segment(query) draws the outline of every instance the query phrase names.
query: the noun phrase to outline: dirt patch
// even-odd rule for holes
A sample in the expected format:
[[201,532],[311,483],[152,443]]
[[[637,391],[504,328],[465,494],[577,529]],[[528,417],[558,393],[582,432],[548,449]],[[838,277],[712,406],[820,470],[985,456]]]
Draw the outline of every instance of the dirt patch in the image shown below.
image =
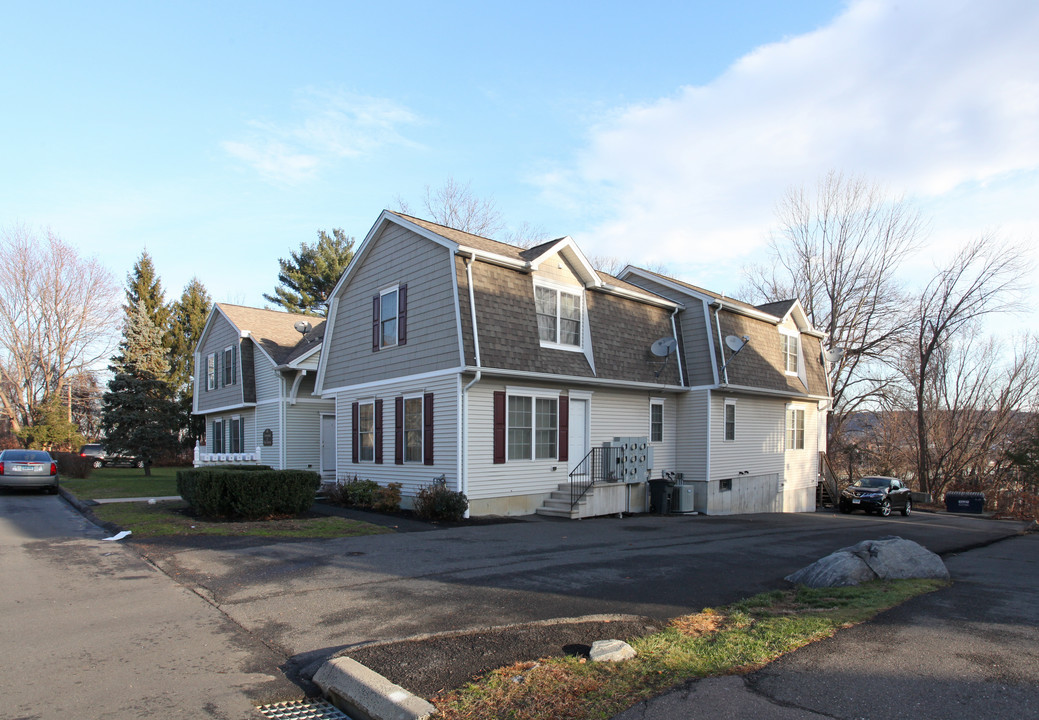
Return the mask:
[[367,646],[340,653],[355,660],[415,694],[428,699],[439,692],[459,687],[478,675],[515,663],[565,655],[586,656],[594,641],[608,639],[628,640],[658,631],[661,626],[650,618],[627,617],[620,619],[536,623],[465,633],[439,635],[426,638]]

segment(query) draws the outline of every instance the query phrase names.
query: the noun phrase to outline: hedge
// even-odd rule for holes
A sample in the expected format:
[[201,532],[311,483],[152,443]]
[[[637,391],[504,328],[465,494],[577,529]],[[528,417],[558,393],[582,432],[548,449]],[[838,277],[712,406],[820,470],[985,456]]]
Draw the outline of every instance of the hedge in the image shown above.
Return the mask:
[[213,469],[208,468],[177,471],[177,491],[197,515],[205,517],[254,520],[274,516],[296,515],[307,511],[311,506],[320,483],[320,475],[316,472],[300,470],[271,470]]

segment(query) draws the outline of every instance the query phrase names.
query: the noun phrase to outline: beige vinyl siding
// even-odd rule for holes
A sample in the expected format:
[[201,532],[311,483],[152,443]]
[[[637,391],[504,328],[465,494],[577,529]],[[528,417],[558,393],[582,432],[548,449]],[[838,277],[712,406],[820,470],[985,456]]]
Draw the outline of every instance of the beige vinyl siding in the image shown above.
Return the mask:
[[[325,350],[328,359],[323,386],[329,389],[458,367],[461,363],[454,285],[454,260],[450,250],[397,225],[390,224],[377,236],[372,238],[369,251],[340,293],[330,342]],[[407,284],[407,344],[372,351],[372,298],[382,290]]]
[[[241,366],[241,354],[238,348],[240,339],[238,332],[224,316],[217,311],[199,351],[199,367],[196,373],[197,379],[195,390],[198,403],[197,407],[200,412],[212,409],[238,405],[243,402],[243,388]],[[222,386],[222,364],[218,361],[217,375],[220,381],[216,389],[207,391],[207,356],[212,353],[219,353],[232,346],[236,348],[236,381],[234,385]]]
[[676,466],[678,471],[682,472],[686,481],[703,481],[707,479],[709,453],[708,436],[710,419],[710,408],[711,394],[708,389],[690,391],[679,396],[677,408],[677,429]]
[[[493,462],[493,392],[507,390],[507,384],[495,381],[483,381],[470,390],[469,409],[470,442],[469,447],[469,497],[474,500],[547,494],[568,480],[567,462],[556,459],[532,460],[510,460],[499,465]],[[644,391],[607,390],[597,389],[590,396],[590,446],[594,448],[616,437],[649,436],[650,408],[650,394]],[[655,466],[674,462],[675,454],[673,423],[675,402],[673,397],[667,397],[665,403],[665,442],[655,444]],[[571,388],[566,385],[517,381],[508,387],[526,387],[549,391],[553,394],[567,394]],[[654,470],[653,476],[659,476],[659,470]],[[575,392],[587,390],[574,387]]]
[[[409,380],[407,378],[375,387],[337,393],[335,406],[337,434],[336,441],[337,477],[342,483],[354,477],[376,481],[383,485],[393,482],[401,483],[405,507],[410,507],[419,490],[432,482],[435,477],[444,475],[449,489],[458,489],[459,474],[458,465],[458,375],[449,374],[439,377]],[[395,399],[399,396],[420,395],[433,392],[433,419],[434,465],[426,465],[421,462],[409,462],[399,465],[395,464]],[[383,450],[383,463],[366,462],[352,463],[352,403],[357,402],[369,402],[377,399],[383,400],[382,446]]]
[[[714,481],[719,479],[736,477],[741,473],[752,475],[777,473],[782,475],[784,462],[785,400],[716,392],[711,392],[711,460],[710,479]],[[724,405],[727,398],[735,399],[736,410],[735,441],[724,441]]]
[[546,280],[554,283],[573,286],[583,291],[583,284],[578,277],[571,264],[557,253],[544,259],[539,263],[538,268],[533,274],[534,277]]

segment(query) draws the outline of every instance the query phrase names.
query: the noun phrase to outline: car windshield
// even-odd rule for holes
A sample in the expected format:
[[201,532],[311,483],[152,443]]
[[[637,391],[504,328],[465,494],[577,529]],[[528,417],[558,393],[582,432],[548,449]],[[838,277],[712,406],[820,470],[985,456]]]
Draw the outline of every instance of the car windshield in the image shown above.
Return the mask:
[[854,485],[857,487],[870,488],[888,488],[891,481],[887,478],[877,477],[867,477],[857,480]]
[[21,462],[51,462],[51,458],[47,452],[27,450],[6,450],[0,456],[4,461]]

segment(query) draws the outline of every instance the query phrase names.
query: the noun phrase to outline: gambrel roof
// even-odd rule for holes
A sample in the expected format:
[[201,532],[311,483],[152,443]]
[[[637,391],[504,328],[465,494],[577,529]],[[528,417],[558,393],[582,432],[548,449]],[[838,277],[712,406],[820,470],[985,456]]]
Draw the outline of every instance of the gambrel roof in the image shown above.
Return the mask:
[[[289,365],[320,349],[325,329],[325,322],[323,318],[301,314],[222,303],[217,303],[213,308],[225,316],[240,333],[242,337],[249,337],[271,360],[275,366]],[[302,335],[295,327],[296,322],[304,322],[311,325],[311,330]]]

